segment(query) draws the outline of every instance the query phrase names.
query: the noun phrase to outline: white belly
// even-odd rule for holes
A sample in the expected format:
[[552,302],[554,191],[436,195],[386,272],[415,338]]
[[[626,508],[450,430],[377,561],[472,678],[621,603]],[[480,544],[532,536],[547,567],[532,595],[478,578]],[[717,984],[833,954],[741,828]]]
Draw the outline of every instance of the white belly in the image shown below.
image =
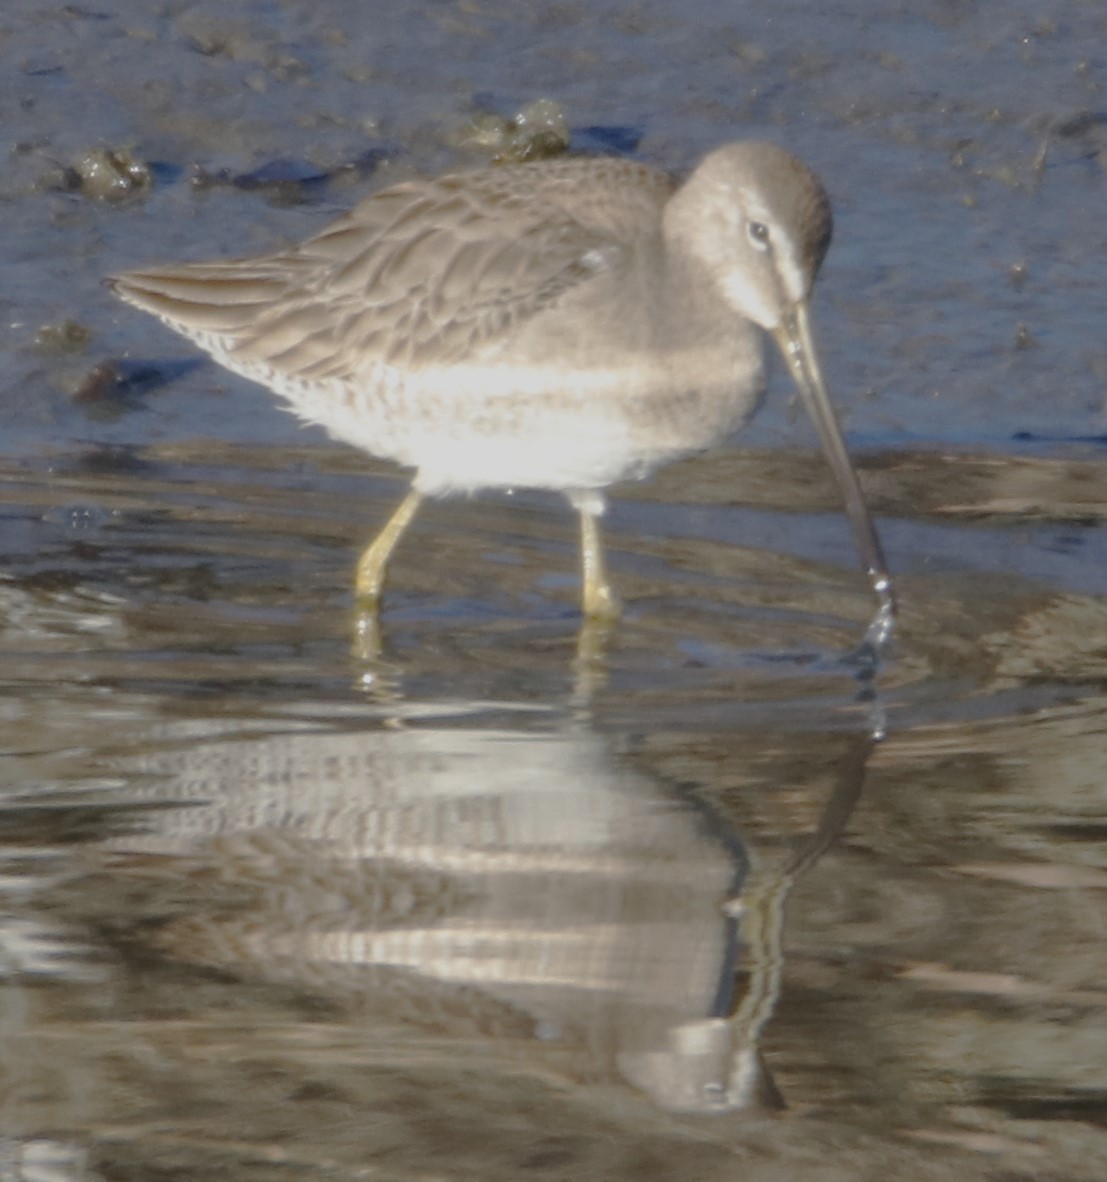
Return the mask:
[[672,368],[656,366],[636,371],[568,369],[561,375],[545,367],[462,365],[411,371],[376,363],[356,383],[337,380],[310,381],[231,365],[282,395],[301,418],[324,427],[334,437],[377,456],[417,469],[413,487],[430,496],[488,488],[599,489],[620,481],[642,477],[666,462],[710,446],[739,428],[754,410],[763,387],[760,355],[724,384],[716,380],[708,390],[685,390]]

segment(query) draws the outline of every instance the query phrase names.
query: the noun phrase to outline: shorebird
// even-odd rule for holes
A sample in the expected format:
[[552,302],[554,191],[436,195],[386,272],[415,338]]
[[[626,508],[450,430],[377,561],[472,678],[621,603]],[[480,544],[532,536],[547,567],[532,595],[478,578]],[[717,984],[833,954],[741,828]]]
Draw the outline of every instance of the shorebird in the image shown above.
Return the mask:
[[357,563],[356,591],[363,606],[379,602],[389,558],[424,498],[489,489],[535,488],[562,491],[581,516],[584,615],[612,619],[619,606],[607,576],[599,528],[607,487],[723,441],[747,422],[764,393],[763,330],[776,339],[810,413],[843,495],[862,562],[880,606],[874,624],[878,642],[891,630],[895,602],[885,560],[823,381],[809,325],[806,303],[831,239],[831,206],[821,182],[795,155],[765,142],[738,142],[712,150],[681,184],[661,171],[621,158],[568,158],[463,172],[384,188],[299,245],[257,257],[130,270],[107,281],[115,293],[197,343],[220,364],[280,394],[296,414],[351,445],[415,470],[410,491]]

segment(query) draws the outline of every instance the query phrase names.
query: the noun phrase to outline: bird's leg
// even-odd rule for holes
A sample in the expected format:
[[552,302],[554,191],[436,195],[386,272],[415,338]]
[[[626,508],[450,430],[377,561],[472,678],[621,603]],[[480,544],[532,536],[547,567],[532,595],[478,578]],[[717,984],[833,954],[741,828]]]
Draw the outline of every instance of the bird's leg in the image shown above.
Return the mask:
[[587,714],[596,693],[606,681],[608,671],[606,653],[620,610],[619,601],[608,580],[599,521],[605,506],[602,495],[597,493],[576,493],[571,496],[572,503],[579,513],[581,522],[583,586],[582,591],[582,618],[577,645],[573,700],[577,710]]
[[423,500],[422,494],[412,488],[374,540],[362,553],[357,564],[356,583],[357,600],[375,605],[380,600],[388,561],[400,539],[417,512]]
[[599,493],[576,493],[571,498],[581,520],[583,588],[582,593],[582,610],[585,618],[609,621],[617,619],[620,613],[619,601],[608,580],[599,523],[599,518],[604,510],[604,500]]
[[597,516],[581,511],[583,585],[582,600],[583,614],[590,618],[609,621],[617,619],[620,613],[619,601],[608,580],[602,540]]

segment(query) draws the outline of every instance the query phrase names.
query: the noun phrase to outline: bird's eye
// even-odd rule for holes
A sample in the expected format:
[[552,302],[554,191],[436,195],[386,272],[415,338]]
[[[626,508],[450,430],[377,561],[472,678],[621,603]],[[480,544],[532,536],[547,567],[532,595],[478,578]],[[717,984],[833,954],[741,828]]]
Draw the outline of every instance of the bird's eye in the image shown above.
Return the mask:
[[756,249],[763,251],[768,249],[770,241],[770,235],[768,227],[764,223],[757,221],[752,221],[748,223],[748,231],[751,242]]

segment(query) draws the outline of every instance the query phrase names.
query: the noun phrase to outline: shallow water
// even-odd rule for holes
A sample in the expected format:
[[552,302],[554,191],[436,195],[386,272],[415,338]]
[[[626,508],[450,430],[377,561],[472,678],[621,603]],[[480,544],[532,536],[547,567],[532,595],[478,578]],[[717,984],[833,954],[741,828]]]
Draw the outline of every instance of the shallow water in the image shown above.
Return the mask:
[[[1105,601],[1079,589],[1107,498],[1084,468],[1037,462],[1014,485],[1079,489],[1080,525],[1034,520],[984,462],[914,459],[906,468],[944,493],[916,520],[890,497],[891,537],[945,530],[949,552],[901,578],[902,626],[879,684],[889,737],[874,748],[866,737],[876,708],[843,657],[869,609],[861,579],[824,561],[725,546],[712,529],[745,511],[712,504],[714,457],[687,465],[692,506],[641,498],[618,506],[611,529],[613,569],[631,608],[587,685],[575,677],[573,522],[535,502],[443,505],[429,512],[397,564],[381,665],[354,657],[346,578],[357,538],[388,480],[352,473],[349,457],[326,446],[293,451],[151,449],[138,464],[18,463],[0,473],[5,551],[3,873],[8,1152],[28,1177],[377,1171],[384,1177],[732,1175],[737,1161],[754,1177],[858,1177],[896,1165],[914,1177],[1094,1176],[1104,1110],[1103,695]],[[809,503],[771,514],[800,551],[832,529],[818,502],[818,457],[746,454],[746,487],[785,481]],[[1004,540],[1055,582],[988,569]],[[987,518],[957,524],[959,492],[993,506]],[[418,558],[440,554],[447,579]]]
[[[317,1177],[431,1178],[1076,1179],[1106,1176],[1107,558],[1102,269],[1102,5],[750,5],[728,18],[660,5],[408,5],[372,14],[348,4],[43,8],[14,0],[0,18],[0,61],[19,82],[0,97],[14,150],[0,185],[3,331],[0,337],[0,918],[0,1179]],[[606,531],[625,616],[588,666],[577,661],[577,532],[557,499],[527,495],[429,505],[395,558],[379,662],[358,657],[349,581],[356,551],[403,493],[398,474],[322,440],[99,289],[101,275],[144,261],[259,248],[309,232],[374,182],[474,161],[459,132],[477,109],[512,111],[541,92],[566,102],[578,146],[617,146],[669,167],[746,132],[794,146],[828,179],[838,232],[815,304],[825,363],[899,584],[901,625],[874,687],[848,658],[872,610],[829,475],[778,386],[741,447],[686,462],[615,494]],[[150,193],[113,206],[56,187],[56,169],[103,142],[157,164]],[[325,178],[294,189],[191,188],[189,166],[243,173],[286,156]],[[91,333],[40,339],[67,318]],[[124,380],[89,378],[107,360]]]

